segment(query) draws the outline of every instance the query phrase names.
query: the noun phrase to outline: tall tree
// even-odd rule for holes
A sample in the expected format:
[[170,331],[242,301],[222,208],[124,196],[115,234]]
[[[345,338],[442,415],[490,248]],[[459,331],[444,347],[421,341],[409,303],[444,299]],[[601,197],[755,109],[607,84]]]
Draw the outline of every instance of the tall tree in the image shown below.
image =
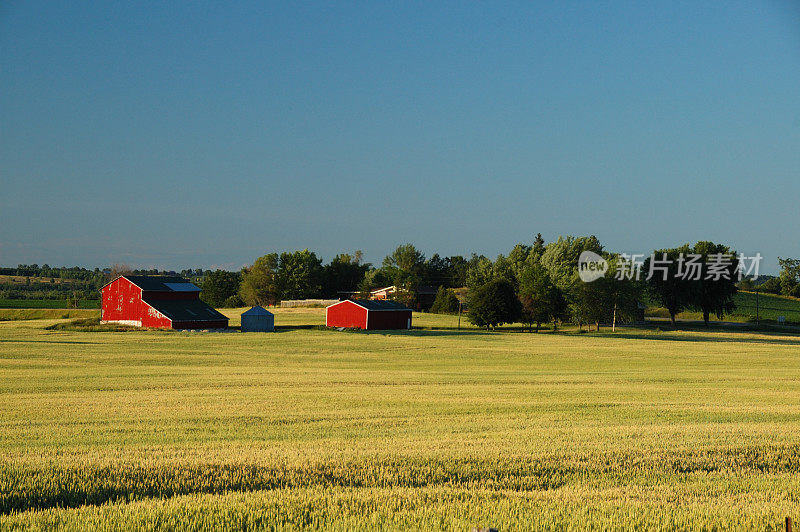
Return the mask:
[[277,281],[282,299],[301,299],[316,298],[321,295],[323,271],[321,261],[314,253],[307,249],[291,253],[285,252],[280,254]]
[[356,291],[363,279],[366,273],[370,268],[371,264],[363,264],[361,261],[361,252],[359,250],[354,254],[339,254],[334,257],[329,264],[325,265],[323,273],[323,292],[326,297],[336,297],[340,291]]
[[642,284],[634,279],[617,279],[615,275],[619,258],[610,254],[604,257],[609,261],[609,268],[604,276],[591,282],[578,281],[573,285],[570,304],[574,316],[579,323],[593,323],[599,332],[601,323],[611,322],[615,319],[620,322],[635,319],[642,290]]
[[249,305],[273,305],[280,301],[280,294],[278,285],[276,280],[279,260],[277,253],[271,253],[258,258],[251,267],[244,269],[242,273],[242,279],[239,290],[239,295],[244,302]]
[[800,260],[788,258],[784,259],[779,257],[778,260],[781,269],[779,277],[780,293],[784,295],[800,297]]
[[467,274],[469,266],[469,262],[462,256],[449,256],[446,260],[448,264],[448,269],[450,280],[449,286],[453,288],[459,288],[467,286]]
[[497,257],[492,266],[491,275],[491,279],[502,279],[510,283],[516,292],[518,289],[518,281],[514,266],[511,260],[501,254],[497,256]]
[[570,292],[578,279],[577,271],[580,254],[584,251],[591,251],[602,255],[603,248],[596,236],[580,237],[569,236],[565,237],[560,236],[558,240],[547,245],[541,257],[540,262],[547,270],[552,280],[563,292]]
[[560,289],[553,283],[544,267],[537,263],[526,267],[521,276],[520,283],[519,296],[522,306],[521,318],[523,322],[529,325],[529,330],[535,322],[537,333],[542,323],[564,319],[567,309],[567,303]]
[[521,305],[513,287],[508,281],[501,279],[492,280],[470,292],[468,306],[468,317],[471,323],[481,327],[485,326],[487,330],[505,323],[512,323],[520,319]]
[[493,277],[493,264],[491,260],[482,255],[472,254],[471,259],[469,260],[466,279],[466,284],[471,291],[489,282]]
[[422,284],[438,287],[443,286],[449,287],[451,284],[448,259],[442,258],[437,254],[433,254],[424,264],[422,279]]
[[239,273],[220,270],[216,270],[206,274],[202,284],[200,298],[212,306],[218,307],[223,306],[226,300],[238,293],[241,278]]
[[397,286],[416,288],[420,283],[424,274],[425,260],[424,254],[416,249],[412,244],[408,243],[397,247],[393,252],[384,259],[382,266],[387,275],[393,282]]
[[537,233],[536,237],[535,237],[533,245],[531,249],[531,253],[535,259],[535,260],[539,260],[543,254],[545,250],[545,242],[541,234],[542,233]]
[[646,259],[643,265],[643,271],[646,275],[647,291],[651,298],[669,312],[672,325],[676,325],[676,315],[692,305],[692,284],[690,280],[684,278],[681,271],[687,258],[693,251],[690,245],[686,244],[680,247],[675,248],[656,250],[651,257]]
[[702,267],[702,274],[699,280],[692,280],[691,285],[692,306],[702,311],[705,325],[708,325],[712,313],[719,319],[733,311],[735,305],[733,298],[737,291],[736,283],[738,279],[738,260],[736,254],[724,245],[702,240],[694,245],[693,252],[701,257]]

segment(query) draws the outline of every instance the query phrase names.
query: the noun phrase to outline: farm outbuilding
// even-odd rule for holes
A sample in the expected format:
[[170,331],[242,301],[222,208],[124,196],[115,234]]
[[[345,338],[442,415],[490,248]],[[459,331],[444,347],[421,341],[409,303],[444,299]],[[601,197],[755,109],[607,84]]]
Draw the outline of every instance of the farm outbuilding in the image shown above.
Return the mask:
[[326,326],[331,327],[357,328],[367,330],[400,329],[410,329],[412,321],[412,310],[394,300],[361,300],[351,299],[336,303],[326,308]]
[[134,326],[179,329],[210,329],[227,328],[229,319],[198,298],[201,289],[182,277],[122,275],[101,288],[102,298],[101,323],[117,323]]
[[[416,310],[428,310],[432,306],[437,294],[438,287],[432,286],[418,286],[414,291],[416,302]],[[391,298],[397,294],[401,289],[394,285],[377,289],[371,291],[369,296],[371,300],[386,300]]]
[[255,306],[241,314],[241,332],[274,332],[274,314],[259,306]]

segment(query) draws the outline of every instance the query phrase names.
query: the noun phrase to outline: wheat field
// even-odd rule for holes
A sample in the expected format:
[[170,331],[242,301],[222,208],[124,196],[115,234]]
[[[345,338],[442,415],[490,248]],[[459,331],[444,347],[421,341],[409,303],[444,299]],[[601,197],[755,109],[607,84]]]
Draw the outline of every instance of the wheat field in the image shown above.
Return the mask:
[[322,309],[277,309],[275,333],[97,332],[46,329],[55,319],[0,322],[0,529],[269,529],[467,529],[480,526],[511,530],[550,529],[782,529],[785,516],[800,517],[800,337],[759,333],[622,331],[597,334],[458,331],[455,316],[416,315],[414,331],[359,333],[324,330]]

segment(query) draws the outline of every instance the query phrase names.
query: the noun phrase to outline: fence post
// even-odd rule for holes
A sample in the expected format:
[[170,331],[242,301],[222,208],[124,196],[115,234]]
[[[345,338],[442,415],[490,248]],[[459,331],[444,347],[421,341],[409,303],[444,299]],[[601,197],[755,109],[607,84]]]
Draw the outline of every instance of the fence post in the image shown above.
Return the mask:
[[791,517],[787,516],[785,522],[785,526],[786,532],[792,532],[792,521]]

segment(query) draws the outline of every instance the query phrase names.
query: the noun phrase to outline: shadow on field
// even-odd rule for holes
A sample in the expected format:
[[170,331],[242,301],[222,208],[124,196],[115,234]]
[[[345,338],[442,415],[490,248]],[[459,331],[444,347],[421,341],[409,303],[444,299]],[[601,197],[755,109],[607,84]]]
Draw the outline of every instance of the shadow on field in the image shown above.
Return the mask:
[[318,325],[276,325],[274,328],[274,332],[279,333],[284,332],[288,332],[296,330],[317,330],[324,329],[324,326]]
[[[316,330],[325,329],[325,327],[320,325],[314,325],[302,324],[300,325],[275,325],[273,331],[265,332],[254,332],[257,334],[264,334],[281,333],[290,332],[296,330]],[[230,331],[241,332],[241,325],[234,325],[227,328]]]
[[[521,328],[501,328],[497,330],[442,328],[416,328],[409,330],[376,330],[372,331],[352,330],[347,331],[355,334],[388,336],[429,337],[481,336],[490,337],[501,335],[521,336],[532,339],[554,335],[578,338],[598,338],[684,342],[704,342],[749,343],[772,345],[800,346],[800,337],[786,333],[748,329],[713,327],[706,329],[702,327],[679,327],[673,328],[656,329],[650,328],[620,328],[615,332],[611,332],[610,328],[599,332],[591,331],[577,332],[573,330],[543,330],[537,333]],[[758,334],[758,337],[739,337],[747,334]],[[721,336],[713,333],[730,333],[730,336]]]
[[0,339],[0,343],[21,343],[28,344],[33,343],[56,344],[64,344],[87,345],[98,345],[102,342],[75,341],[53,340],[44,340],[22,339],[18,340],[10,339]]
[[367,331],[367,333],[392,334],[415,337],[433,337],[456,336],[485,336],[495,334],[493,333],[482,330],[448,329],[416,329],[406,330],[384,331]]
[[[582,335],[587,337],[594,338],[649,340],[683,342],[709,342],[732,343],[753,343],[773,345],[800,346],[800,338],[780,333],[746,330],[729,330],[713,329],[705,330],[674,328],[676,329],[656,330],[650,332],[631,330],[624,330],[613,333],[609,332],[589,332]],[[759,334],[766,337],[754,337],[738,338],[736,334]],[[720,337],[709,333],[715,332],[731,332],[733,336]],[[565,335],[576,336],[573,332]],[[683,333],[677,336],[672,333]]]

